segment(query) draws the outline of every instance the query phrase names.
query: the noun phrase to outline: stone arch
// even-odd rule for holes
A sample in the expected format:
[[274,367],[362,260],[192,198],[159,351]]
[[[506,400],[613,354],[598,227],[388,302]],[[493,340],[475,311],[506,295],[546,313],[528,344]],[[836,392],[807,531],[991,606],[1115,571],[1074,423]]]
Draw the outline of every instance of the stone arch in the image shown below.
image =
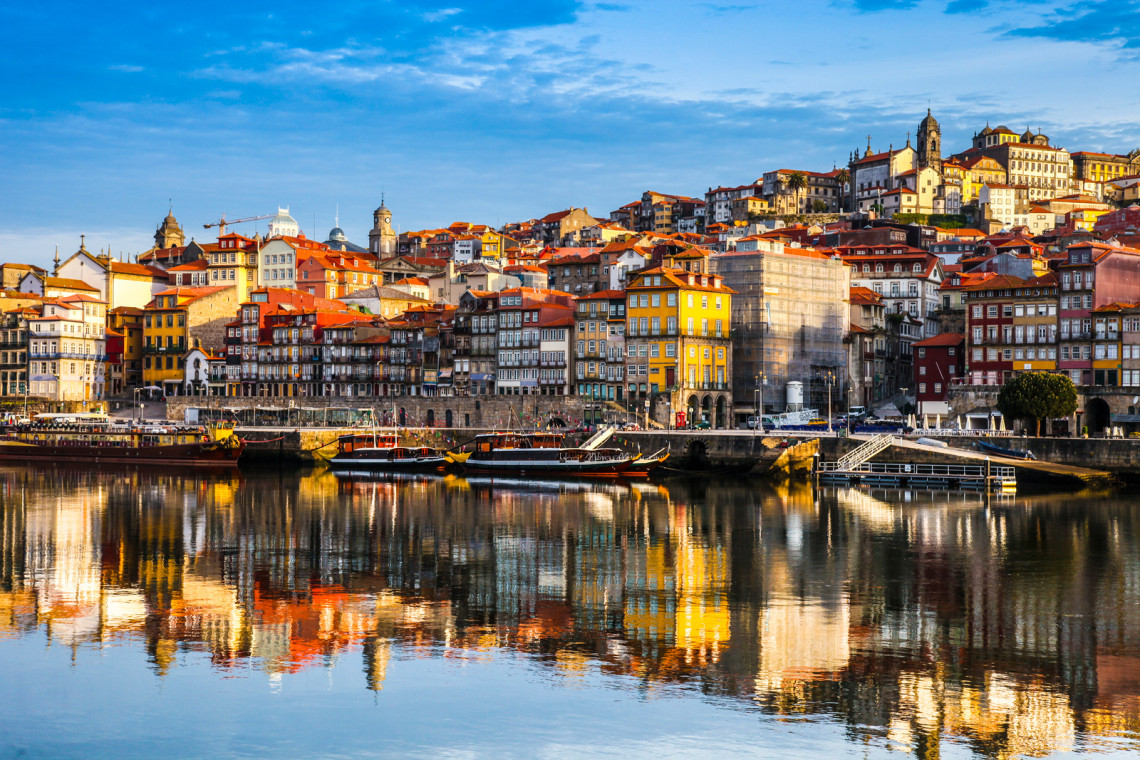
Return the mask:
[[718,396],[716,400],[715,410],[715,420],[714,427],[717,429],[723,429],[727,427],[727,421],[726,417],[727,409],[727,404],[724,396]]
[[434,409],[430,408],[426,411],[426,425],[430,427],[434,426],[435,420],[435,414]]
[[1101,433],[1111,425],[1111,410],[1108,402],[1101,398],[1095,397],[1087,400],[1085,410],[1083,425],[1087,427],[1090,435]]
[[712,411],[713,407],[711,394],[703,397],[701,404],[701,421],[707,421],[711,424],[713,420],[712,417]]
[[445,411],[445,424],[447,428],[453,427],[453,412],[450,408]]
[[708,457],[707,447],[704,441],[697,439],[689,442],[685,450],[684,459],[687,469],[701,469],[706,468],[709,462]]
[[402,427],[406,426],[407,420],[406,411],[404,407],[400,407],[398,411],[398,425]]
[[699,405],[699,398],[694,394],[689,397],[687,404],[686,417],[686,421],[689,426],[692,426],[697,420]]

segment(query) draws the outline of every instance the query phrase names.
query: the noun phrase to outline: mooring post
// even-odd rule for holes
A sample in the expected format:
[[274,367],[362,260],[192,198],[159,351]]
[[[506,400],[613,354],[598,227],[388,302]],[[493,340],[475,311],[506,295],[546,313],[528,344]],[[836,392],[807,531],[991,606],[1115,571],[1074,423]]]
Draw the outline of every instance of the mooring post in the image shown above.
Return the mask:
[[988,493],[991,486],[991,467],[992,463],[990,457],[986,456],[984,462],[984,471],[985,488]]

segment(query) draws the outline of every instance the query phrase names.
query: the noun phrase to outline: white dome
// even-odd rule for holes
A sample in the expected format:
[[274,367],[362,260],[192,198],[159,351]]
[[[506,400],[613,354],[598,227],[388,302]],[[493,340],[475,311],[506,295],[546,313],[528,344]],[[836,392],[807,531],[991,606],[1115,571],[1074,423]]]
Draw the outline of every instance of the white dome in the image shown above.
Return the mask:
[[300,231],[299,225],[296,221],[289,213],[289,207],[283,208],[279,207],[277,213],[269,222],[268,233],[267,237],[278,237],[282,236],[297,237]]

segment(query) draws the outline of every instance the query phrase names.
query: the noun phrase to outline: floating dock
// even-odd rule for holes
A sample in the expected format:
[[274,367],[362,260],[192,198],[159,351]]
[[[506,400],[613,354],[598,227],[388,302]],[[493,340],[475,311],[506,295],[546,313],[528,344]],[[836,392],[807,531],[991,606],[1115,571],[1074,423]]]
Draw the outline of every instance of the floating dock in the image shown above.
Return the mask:
[[866,462],[851,464],[836,462],[821,462],[816,474],[820,483],[857,485],[863,484],[880,486],[943,489],[957,488],[974,490],[1001,491],[1015,490],[1017,483],[1016,470],[1013,466]]

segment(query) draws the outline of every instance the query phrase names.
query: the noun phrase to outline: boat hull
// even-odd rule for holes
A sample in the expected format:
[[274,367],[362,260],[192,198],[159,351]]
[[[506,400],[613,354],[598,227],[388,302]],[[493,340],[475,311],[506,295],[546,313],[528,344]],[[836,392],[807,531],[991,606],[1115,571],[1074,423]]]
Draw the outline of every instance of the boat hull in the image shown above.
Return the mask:
[[245,445],[227,446],[215,442],[158,446],[134,447],[111,447],[80,445],[61,446],[8,441],[2,441],[0,445],[0,460],[13,461],[110,463],[215,467],[236,467]]
[[441,470],[449,464],[448,460],[441,456],[435,457],[391,459],[380,456],[358,457],[349,457],[335,456],[327,461],[331,468],[339,470],[358,470],[404,472],[427,472]]
[[570,462],[552,461],[548,462],[519,460],[495,461],[479,460],[473,457],[462,464],[465,473],[496,475],[542,475],[584,477],[621,478],[631,465],[631,459],[624,459],[607,462]]

